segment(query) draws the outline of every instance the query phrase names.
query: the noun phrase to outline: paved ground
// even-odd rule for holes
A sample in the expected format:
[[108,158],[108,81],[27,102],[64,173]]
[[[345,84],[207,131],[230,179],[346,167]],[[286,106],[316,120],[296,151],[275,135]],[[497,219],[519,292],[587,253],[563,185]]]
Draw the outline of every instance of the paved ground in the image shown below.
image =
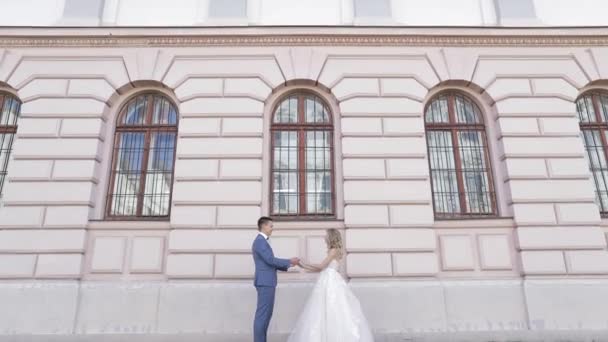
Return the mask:
[[[431,333],[404,335],[382,335],[376,337],[376,342],[521,342],[608,342],[608,330],[604,331],[542,332],[532,332],[528,331],[518,332],[442,333]],[[0,335],[0,342],[134,342],[251,342],[251,337],[244,335],[212,335],[190,334],[156,334],[152,335],[140,334],[131,335],[127,334],[114,335],[110,334],[102,335],[71,335],[67,336],[39,335],[26,336],[22,335]],[[268,342],[285,342],[288,336],[272,336]],[[342,342],[340,341],[327,341],[331,342]]]

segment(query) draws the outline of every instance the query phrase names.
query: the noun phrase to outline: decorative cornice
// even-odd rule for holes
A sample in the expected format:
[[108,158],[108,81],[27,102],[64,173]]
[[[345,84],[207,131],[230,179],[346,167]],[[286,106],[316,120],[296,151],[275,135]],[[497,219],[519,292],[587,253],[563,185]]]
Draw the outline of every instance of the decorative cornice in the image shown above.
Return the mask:
[[608,28],[528,28],[508,29],[486,28],[391,28],[325,27],[301,28],[283,27],[279,28],[259,27],[244,27],[242,28],[56,28],[0,28],[0,48],[15,47],[209,47],[220,46],[231,47],[254,46],[264,47],[272,46],[473,46],[522,47],[546,47],[573,46],[577,47],[608,46]]
[[512,36],[469,36],[465,37],[461,36],[288,36],[167,36],[165,37],[23,37],[18,38],[8,37],[0,37],[0,47],[147,47],[202,47],[225,46],[231,47],[248,46],[409,46],[486,46],[514,47],[589,46],[608,46],[608,36],[566,37],[528,36],[524,37]]

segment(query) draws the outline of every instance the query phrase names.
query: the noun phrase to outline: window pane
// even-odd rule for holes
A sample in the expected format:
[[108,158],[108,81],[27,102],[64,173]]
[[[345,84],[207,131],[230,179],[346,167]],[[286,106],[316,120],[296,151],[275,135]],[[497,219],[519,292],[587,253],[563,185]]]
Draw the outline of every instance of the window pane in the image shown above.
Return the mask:
[[457,180],[455,171],[441,170],[433,170],[431,173],[434,189],[433,194],[435,209],[436,213],[440,215],[443,214],[452,214],[460,212],[460,197],[458,191]]
[[291,131],[278,131],[274,133],[274,170],[297,170],[299,161],[298,156],[298,136],[297,132]]
[[298,152],[298,133],[295,131],[278,131],[274,133],[274,153],[273,186],[273,213],[278,214],[297,214],[299,206],[299,188],[298,167],[299,163]]
[[306,134],[306,166],[307,170],[306,185],[307,200],[306,207],[308,213],[315,213],[320,214],[331,213],[332,208],[331,203],[331,177],[330,142],[331,136],[330,132],[324,131],[308,131]]
[[0,125],[6,125],[13,126],[17,124],[17,119],[20,109],[20,102],[15,98],[8,95],[4,97],[0,96],[0,101],[4,100],[0,104],[1,111],[0,112]]
[[299,206],[299,193],[298,172],[273,172],[273,180],[274,184],[273,191],[274,200],[273,207],[273,212],[276,214],[297,214]]
[[128,103],[125,109],[126,111],[122,118],[122,125],[143,125],[145,122],[145,117],[147,104],[148,100],[148,96],[143,95],[135,98]]
[[307,97],[305,101],[305,119],[307,123],[329,123],[329,117],[326,109],[324,105],[318,98],[314,97]]
[[606,167],[606,163],[605,156],[601,139],[600,135],[600,131],[586,129],[582,131],[583,136],[585,148],[587,152],[587,157],[591,170],[598,170]]
[[110,211],[111,215],[120,216],[129,216],[137,214],[137,196],[139,192],[140,182],[142,173],[145,133],[119,133],[118,137],[115,166],[114,171],[114,185],[112,195]]
[[442,96],[432,101],[428,107],[425,115],[425,119],[426,123],[449,123],[448,99],[446,96]]
[[596,122],[596,117],[594,107],[592,101],[592,96],[585,96],[576,101],[578,116],[579,114],[579,119],[581,123],[591,123]]
[[165,97],[154,96],[154,105],[152,122],[153,124],[168,125],[175,125],[177,122],[177,115],[176,111],[174,107]]
[[331,172],[307,172],[306,187],[307,185],[307,192],[306,196],[307,200],[306,207],[309,214],[324,214],[331,213]]
[[21,104],[17,99],[13,98],[11,100],[11,108],[9,116],[7,121],[9,125],[17,126],[17,121],[20,111]]
[[12,99],[9,97],[4,97],[0,96],[0,125],[9,125],[11,120],[10,118],[11,116]]
[[281,102],[281,103],[277,108],[274,115],[274,123],[298,123],[298,101],[296,96],[291,96]]
[[596,187],[596,191],[595,195],[597,205],[600,209],[600,212],[604,213],[608,211],[608,193],[607,189],[608,183],[608,170],[604,169],[602,170],[598,170],[592,172],[594,182]]
[[151,136],[150,148],[144,193],[143,216],[165,216],[169,214],[169,206],[172,183],[173,168],[175,145],[175,133],[169,132],[153,132]]
[[433,188],[433,196],[436,213],[456,213],[460,212],[460,206],[456,170],[452,140],[452,134],[448,131],[429,131],[427,134],[427,141],[429,148],[429,153],[431,173]]
[[519,19],[532,18],[536,17],[534,5],[533,0],[497,0],[497,10],[499,15],[501,19]]
[[584,129],[582,132],[586,152],[586,156],[595,186],[596,194],[596,201],[602,213],[608,211],[608,168],[604,151],[603,145],[600,134],[603,134],[598,130],[594,130]]
[[459,150],[462,166],[465,196],[467,207],[467,212],[477,214],[487,214],[492,213],[493,206],[491,202],[493,196],[490,190],[490,184],[488,175],[490,171],[486,166],[485,157],[485,149],[483,137],[483,133],[478,131],[466,131],[464,132],[458,132]]
[[390,0],[355,0],[354,6],[355,12],[355,17],[390,17],[391,15]]
[[298,214],[299,202],[299,195],[295,194],[276,193],[272,196],[274,196],[273,214],[280,215],[294,215]]
[[327,170],[331,168],[330,153],[330,133],[325,131],[308,131],[306,134],[306,168],[309,170]]
[[16,125],[18,113],[19,113],[20,104],[18,100],[10,96],[4,96],[0,95],[0,125],[4,126],[7,125]]
[[3,187],[5,178],[6,178],[10,154],[14,137],[14,134],[0,134],[0,196],[2,193]]
[[66,0],[64,8],[64,17],[73,18],[100,18],[103,10],[104,0]]
[[247,16],[247,0],[210,0],[209,9],[209,17],[214,18],[224,18],[243,17]]
[[317,26],[336,25],[341,15],[343,7],[340,0],[263,0],[257,2],[257,8],[259,11],[260,24],[264,25],[295,26]]
[[305,114],[306,122],[308,123],[312,123],[316,121],[315,114],[315,103],[314,99],[310,98],[306,98],[305,103]]
[[599,109],[601,113],[601,117],[604,122],[608,123],[608,95],[602,94],[603,95],[598,95],[599,103],[598,102]]
[[3,133],[0,133],[0,195],[2,194],[3,188],[7,175],[8,165],[16,128],[21,103],[18,99],[10,95],[6,94],[4,95],[0,95],[0,128],[3,128]]
[[458,137],[459,151],[463,169],[486,171],[485,154],[485,148],[483,138],[483,133],[479,131],[462,131],[458,133]]
[[472,101],[462,96],[455,95],[454,100],[455,110],[457,123],[464,124],[478,124],[482,123],[481,116],[477,107]]
[[7,169],[7,167],[14,137],[14,134],[0,134],[0,171],[5,172]]

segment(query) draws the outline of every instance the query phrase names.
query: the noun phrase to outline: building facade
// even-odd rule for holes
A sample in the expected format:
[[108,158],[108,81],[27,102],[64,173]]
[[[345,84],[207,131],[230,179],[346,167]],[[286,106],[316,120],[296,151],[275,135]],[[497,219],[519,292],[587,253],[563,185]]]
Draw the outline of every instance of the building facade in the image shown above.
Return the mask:
[[[532,332],[608,330],[608,222],[603,218],[608,211],[608,30],[601,27],[552,28],[543,24],[543,1],[534,2],[532,16],[524,15],[527,6],[499,10],[502,2],[481,1],[479,20],[454,14],[454,25],[476,25],[480,27],[409,27],[404,2],[387,2],[392,26],[387,28],[382,8],[367,8],[366,2],[336,1],[372,12],[360,18],[341,7],[327,27],[277,26],[264,1],[245,3],[241,18],[205,1],[204,22],[214,24],[213,12],[237,26],[223,27],[125,27],[143,25],[135,14],[135,0],[101,2],[92,20],[68,0],[53,5],[59,16],[41,26],[97,21],[85,27],[5,27],[0,29],[0,295],[0,335],[39,334],[250,334],[255,301],[250,250],[259,215],[270,215],[276,219],[272,244],[276,255],[320,262],[326,251],[323,239],[326,228],[339,228],[345,239],[347,254],[342,272],[358,296],[376,333],[499,332]],[[316,276],[295,269],[281,276],[272,332],[288,334]],[[523,23],[532,27],[504,27],[500,22]]]

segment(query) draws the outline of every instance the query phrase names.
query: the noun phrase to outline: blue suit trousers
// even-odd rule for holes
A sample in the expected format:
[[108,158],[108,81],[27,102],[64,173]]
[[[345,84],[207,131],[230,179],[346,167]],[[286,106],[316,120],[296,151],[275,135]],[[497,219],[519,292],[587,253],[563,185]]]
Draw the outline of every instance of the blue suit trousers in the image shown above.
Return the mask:
[[257,293],[257,305],[254,322],[254,342],[267,342],[267,332],[271,320],[274,307],[276,287],[271,287],[260,286],[256,287]]

